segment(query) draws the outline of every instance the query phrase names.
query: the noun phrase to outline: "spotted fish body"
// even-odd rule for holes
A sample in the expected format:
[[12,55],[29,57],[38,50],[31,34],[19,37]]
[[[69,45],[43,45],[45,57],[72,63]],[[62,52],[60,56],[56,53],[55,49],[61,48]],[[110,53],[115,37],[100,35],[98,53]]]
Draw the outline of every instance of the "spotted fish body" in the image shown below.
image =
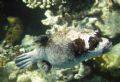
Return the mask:
[[[94,57],[102,55],[103,53],[108,51],[110,49],[111,43],[107,38],[105,38],[98,36],[97,32],[91,33],[83,32],[79,32],[75,30],[70,30],[66,31],[60,31],[53,34],[48,37],[44,35],[45,36],[40,37],[38,41],[36,42],[40,42],[41,45],[37,48],[30,52],[26,53],[23,54],[18,56],[15,61],[16,61],[16,65],[21,68],[26,68],[35,63],[36,62],[40,61],[44,61],[48,63],[52,66],[60,68],[63,68],[72,67],[87,59],[93,58]],[[46,40],[47,39],[47,42]]]

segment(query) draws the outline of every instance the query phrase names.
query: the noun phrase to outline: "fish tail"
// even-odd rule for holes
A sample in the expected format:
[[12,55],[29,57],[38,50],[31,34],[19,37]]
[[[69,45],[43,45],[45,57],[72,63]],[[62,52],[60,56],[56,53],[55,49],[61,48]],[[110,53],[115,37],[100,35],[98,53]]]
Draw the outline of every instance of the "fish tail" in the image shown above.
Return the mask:
[[27,68],[31,66],[31,65],[37,61],[35,57],[35,55],[34,51],[30,51],[32,52],[25,53],[16,57],[15,60],[16,66],[20,68],[21,69]]

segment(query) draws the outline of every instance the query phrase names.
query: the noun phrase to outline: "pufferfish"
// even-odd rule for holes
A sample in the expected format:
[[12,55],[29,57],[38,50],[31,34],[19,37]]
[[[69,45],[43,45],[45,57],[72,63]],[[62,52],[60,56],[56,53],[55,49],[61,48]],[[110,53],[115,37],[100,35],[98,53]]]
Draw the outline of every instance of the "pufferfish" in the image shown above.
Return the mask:
[[67,68],[72,67],[79,64],[81,62],[87,60],[85,59],[89,59],[102,55],[104,53],[109,51],[112,44],[108,39],[100,36],[99,31],[95,31],[91,33],[86,32],[82,32],[78,31],[72,29],[72,30],[63,31],[59,31],[50,35],[40,35],[36,41],[35,41],[39,46],[34,49],[34,50],[23,54],[16,57],[15,62],[17,66],[21,69],[27,68],[32,65],[32,64],[37,63],[37,66],[41,68],[42,67],[47,70],[51,68],[52,67],[63,68]]

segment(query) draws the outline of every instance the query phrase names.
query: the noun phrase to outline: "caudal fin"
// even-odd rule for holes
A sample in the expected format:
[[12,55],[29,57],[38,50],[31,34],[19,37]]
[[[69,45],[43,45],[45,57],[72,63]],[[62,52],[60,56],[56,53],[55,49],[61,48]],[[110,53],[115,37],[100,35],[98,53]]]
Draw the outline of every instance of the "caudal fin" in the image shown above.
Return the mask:
[[21,69],[27,68],[32,65],[33,62],[31,60],[32,56],[26,53],[23,54],[18,56],[17,56],[15,60],[16,66],[20,68]]

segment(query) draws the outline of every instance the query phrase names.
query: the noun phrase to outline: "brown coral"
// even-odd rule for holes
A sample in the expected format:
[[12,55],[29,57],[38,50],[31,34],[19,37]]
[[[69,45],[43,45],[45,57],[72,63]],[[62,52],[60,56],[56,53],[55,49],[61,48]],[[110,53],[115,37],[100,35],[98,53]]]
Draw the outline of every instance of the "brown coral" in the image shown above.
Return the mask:
[[15,43],[20,39],[23,32],[23,26],[19,18],[15,17],[8,17],[8,21],[9,23],[7,31],[5,38],[5,41],[10,44],[14,44]]

